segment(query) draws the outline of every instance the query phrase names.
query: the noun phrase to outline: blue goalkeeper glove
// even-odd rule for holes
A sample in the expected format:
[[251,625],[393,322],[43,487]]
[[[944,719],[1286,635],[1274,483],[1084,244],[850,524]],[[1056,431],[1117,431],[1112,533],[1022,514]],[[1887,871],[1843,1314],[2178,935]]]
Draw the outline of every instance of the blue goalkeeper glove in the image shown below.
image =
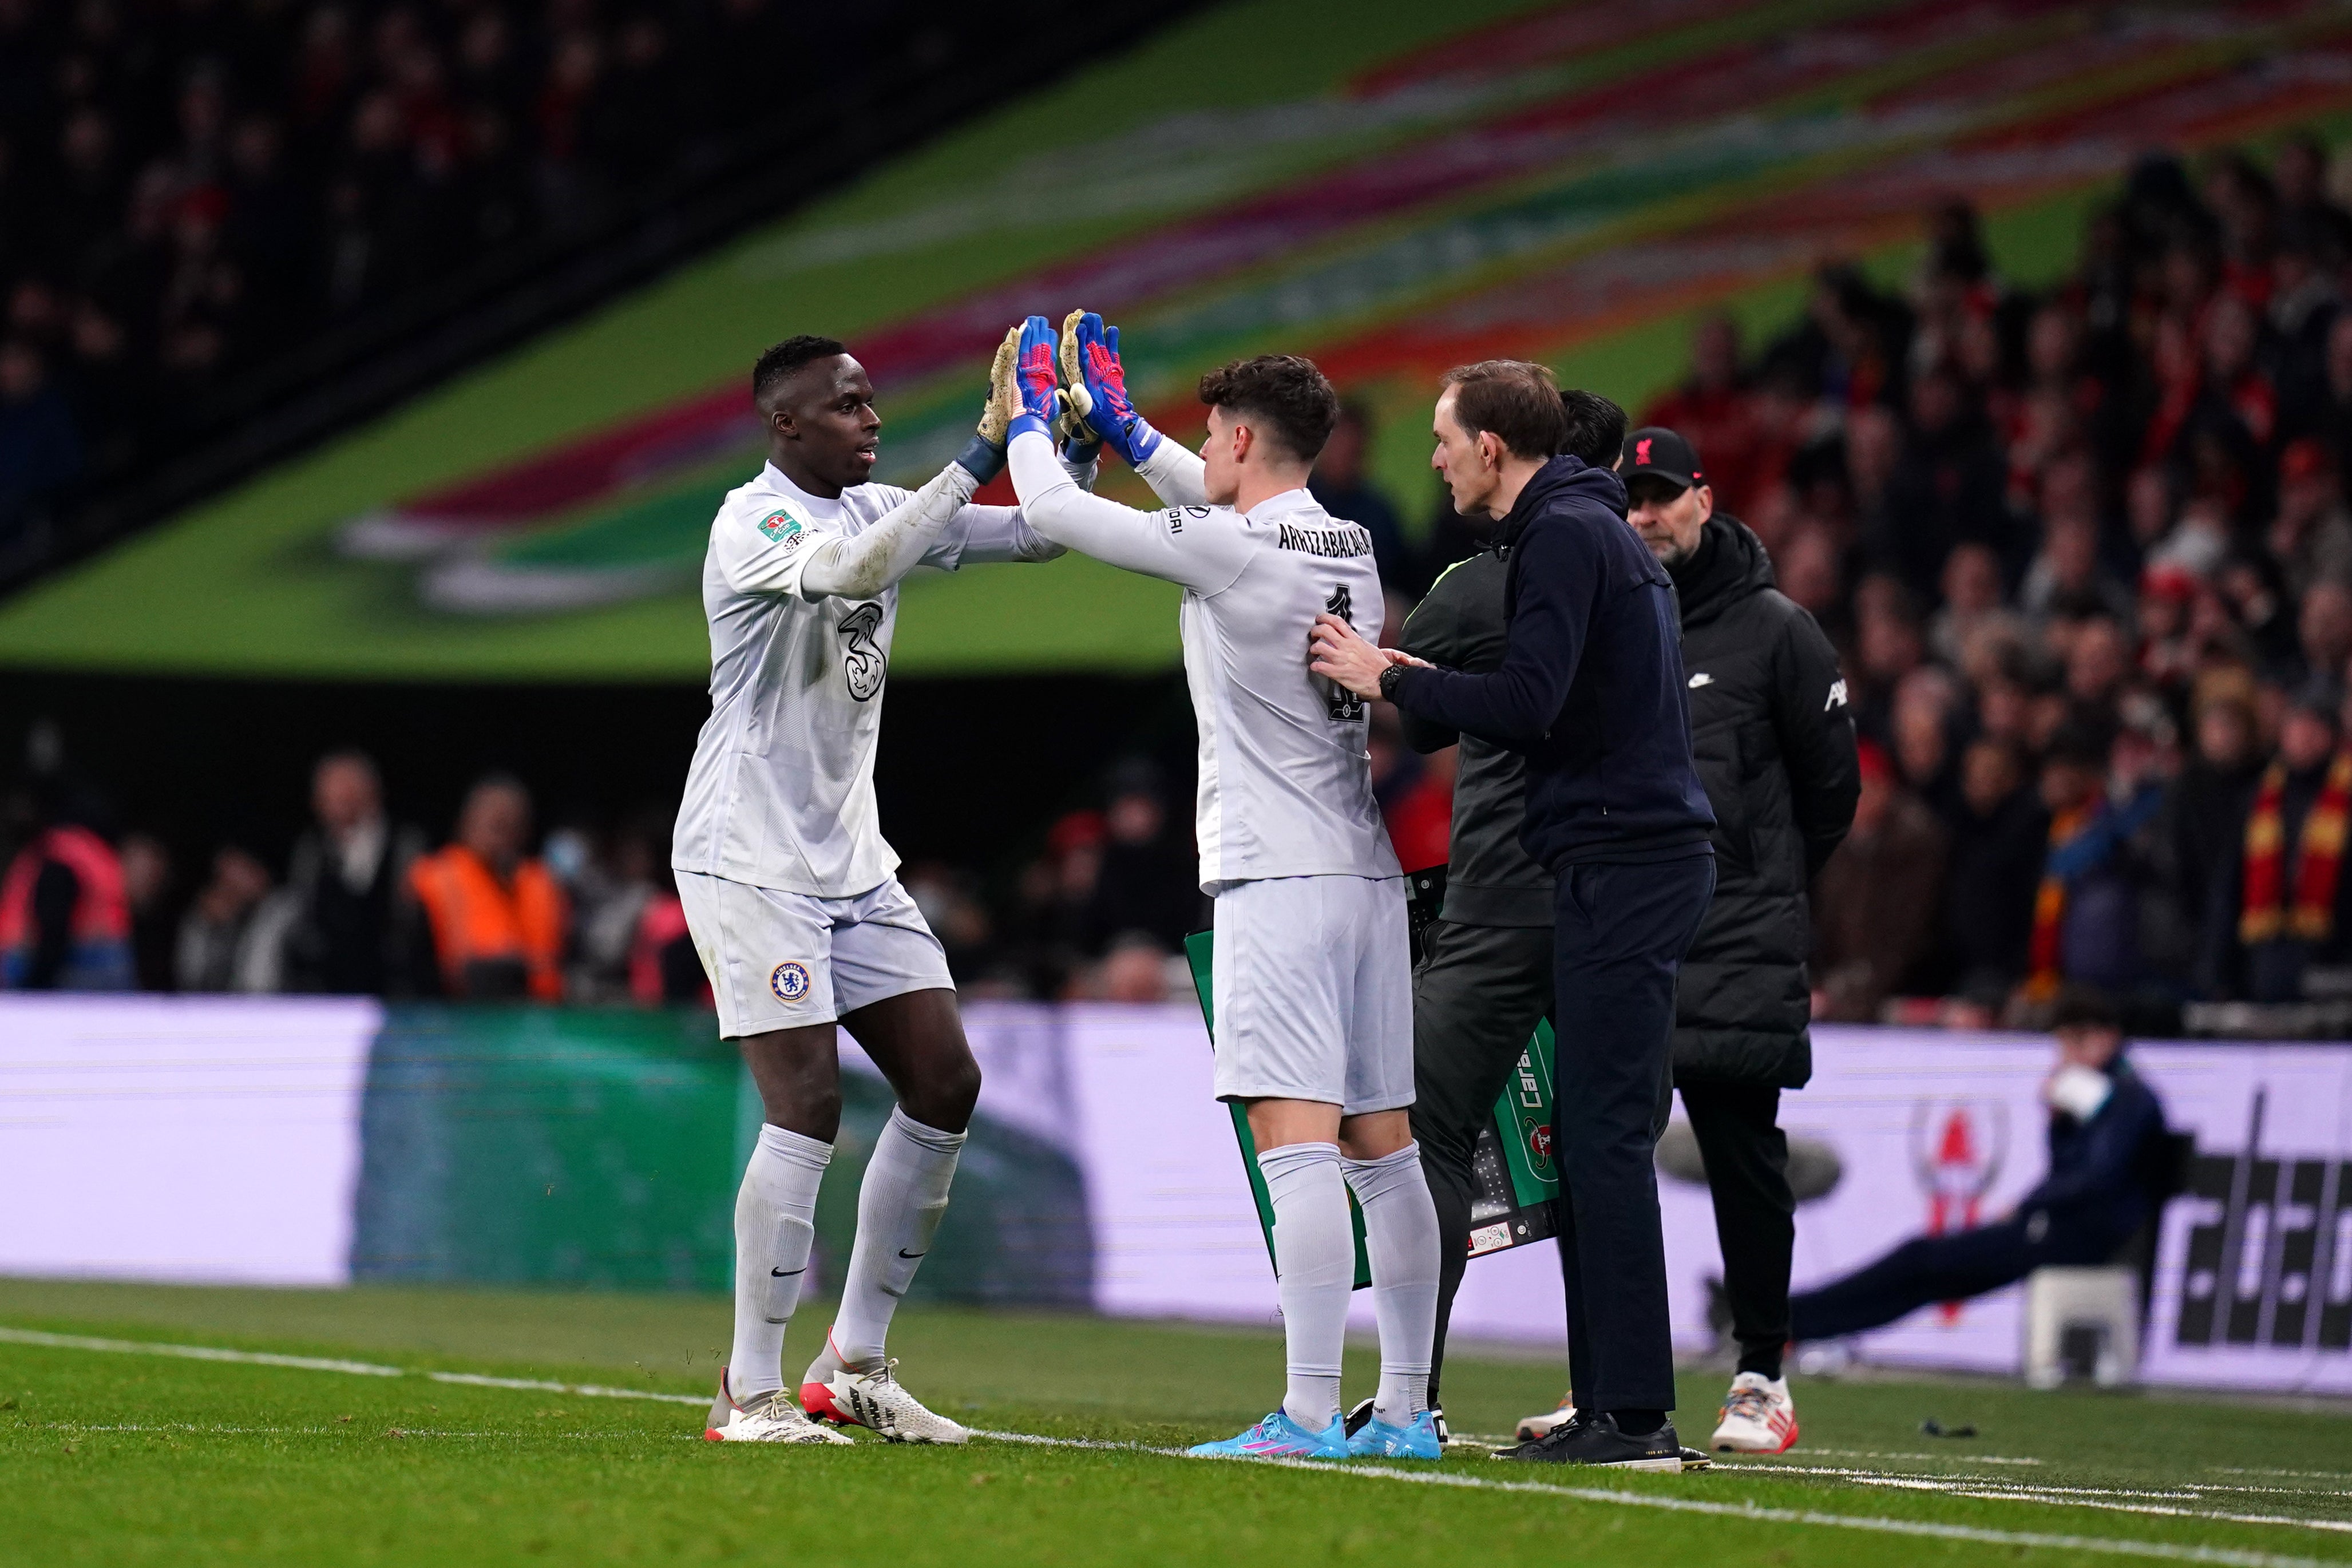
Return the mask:
[[1057,335],[1045,317],[1034,315],[1027,317],[1021,332],[1013,371],[1014,385],[1021,411],[1010,423],[1008,439],[1034,429],[1052,438],[1059,407],[1057,397],[1059,381],[1055,360]]
[[1075,396],[1088,425],[1106,445],[1134,467],[1150,458],[1162,437],[1136,410],[1128,393],[1118,351],[1119,329],[1105,326],[1099,314],[1087,312],[1080,318],[1076,327],[1077,354],[1083,398]]

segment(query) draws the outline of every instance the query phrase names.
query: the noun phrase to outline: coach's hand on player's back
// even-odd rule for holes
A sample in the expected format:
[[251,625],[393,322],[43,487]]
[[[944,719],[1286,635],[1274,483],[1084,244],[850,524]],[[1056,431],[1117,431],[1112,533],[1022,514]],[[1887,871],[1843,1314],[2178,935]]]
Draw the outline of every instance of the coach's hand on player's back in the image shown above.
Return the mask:
[[1118,328],[1106,326],[1098,313],[1088,311],[1076,314],[1074,326],[1066,321],[1065,365],[1076,371],[1071,384],[1071,399],[1094,432],[1133,467],[1148,459],[1158,447],[1161,436],[1136,411],[1127,389],[1118,348]]
[[1347,621],[1327,612],[1318,616],[1310,634],[1310,673],[1333,680],[1360,697],[1375,700],[1381,696],[1381,675],[1393,664],[1434,668],[1397,649],[1378,647],[1361,637]]

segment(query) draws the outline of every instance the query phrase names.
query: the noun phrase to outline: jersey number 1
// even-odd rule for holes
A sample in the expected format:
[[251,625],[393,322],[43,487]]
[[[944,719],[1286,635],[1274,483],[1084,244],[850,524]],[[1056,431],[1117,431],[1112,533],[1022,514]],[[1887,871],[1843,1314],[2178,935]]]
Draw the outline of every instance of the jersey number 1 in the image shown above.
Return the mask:
[[[1328,719],[1336,722],[1354,722],[1362,720],[1365,714],[1364,700],[1336,681],[1325,679],[1325,699]],[[1328,612],[1344,621],[1352,622],[1352,600],[1349,587],[1343,584],[1336,585],[1325,606]]]

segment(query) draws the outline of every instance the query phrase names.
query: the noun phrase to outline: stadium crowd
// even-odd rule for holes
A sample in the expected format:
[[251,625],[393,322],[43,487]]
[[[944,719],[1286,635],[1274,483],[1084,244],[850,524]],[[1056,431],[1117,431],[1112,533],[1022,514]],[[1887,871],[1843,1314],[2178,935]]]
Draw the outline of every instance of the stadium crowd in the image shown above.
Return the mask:
[[[2071,980],[2157,1005],[2193,998],[2279,1002],[2352,994],[2352,879],[2338,875],[2352,800],[2352,516],[2343,479],[2352,455],[2352,225],[2319,142],[2290,137],[2265,158],[2225,152],[2197,167],[2150,156],[2088,223],[2078,267],[2055,288],[2030,291],[2002,279],[1964,202],[1930,215],[1924,260],[1900,288],[1843,262],[1820,268],[1800,321],[1751,353],[1727,316],[1699,323],[1688,375],[1637,421],[1675,428],[1697,446],[1718,509],[1743,519],[1769,550],[1780,584],[1835,639],[1863,739],[1864,795],[1852,834],[1816,886],[1813,981],[1820,1016],[1972,1023],[2029,1014]],[[133,836],[113,847],[141,984],[194,989],[320,988],[656,1001],[694,995],[701,982],[667,881],[665,815],[590,833],[563,827],[527,858],[529,801],[512,781],[486,781],[452,836],[509,890],[520,866],[543,867],[544,914],[514,965],[469,976],[462,887],[437,891],[422,833],[377,822],[360,841],[404,868],[386,884],[388,943],[356,971],[315,957],[338,889],[373,888],[327,801],[329,773],[374,776],[349,757],[321,765],[318,830],[292,853],[282,882],[247,848],[228,848],[175,900],[163,896],[160,847]],[[1179,782],[1132,761],[1110,770],[1097,805],[1062,816],[1011,872],[918,863],[903,873],[966,984],[982,994],[1158,998],[1181,984],[1181,938],[1201,917]],[[1385,579],[1415,595],[1475,539],[1447,510],[1415,541],[1363,473],[1368,418],[1351,409],[1318,471],[1326,506],[1372,529]],[[424,49],[457,83],[476,36],[512,25],[489,4],[432,54],[433,29],[398,7],[376,15],[363,39],[325,6],[299,33],[341,38],[353,63],[332,100],[362,118],[401,108],[391,60]],[[1384,703],[1375,708],[1374,774],[1402,860],[1413,867],[1444,858],[1453,753],[1414,756]],[[150,138],[211,124],[233,149],[247,126],[194,83]],[[40,374],[39,321],[43,282],[13,297],[11,352]],[[68,324],[105,304],[86,288],[51,292]],[[547,100],[546,84],[504,87],[502,115]],[[324,190],[353,175],[315,147]],[[416,142],[400,165],[416,181],[431,161]],[[112,14],[92,0],[70,25],[93,28]],[[181,193],[182,224],[212,209]],[[184,152],[148,170],[196,168]]]
[[940,64],[953,42],[921,0],[814,9],[763,0],[596,5],[593,0],[4,0],[0,14],[0,561],[86,491],[170,456],[204,430],[211,405],[232,378],[508,247],[583,235],[639,196],[722,168],[748,131],[771,130],[775,62],[824,57],[832,66],[795,76],[791,96],[804,117],[856,102],[879,74]]
[[[2191,170],[2171,158],[2148,157],[2089,223],[2073,275],[2044,291],[2012,287],[1994,269],[1974,210],[1956,200],[1928,216],[1925,257],[1905,288],[1885,288],[1851,264],[1819,268],[1800,321],[1750,354],[1728,317],[1700,323],[1688,377],[1639,415],[1697,445],[1718,507],[1745,520],[1770,551],[1781,589],[1814,614],[1838,644],[1863,741],[1864,795],[1852,834],[1816,886],[1814,982],[1822,1016],[1877,1019],[1896,997],[1949,998],[1900,1015],[1975,1022],[2050,1000],[2068,980],[2152,1003],[2197,998],[2283,1002],[2352,992],[2352,879],[2338,875],[2352,788],[2346,678],[2352,645],[2352,522],[2343,477],[2352,459],[2352,224],[2319,141],[2292,136],[2265,159],[2229,151]],[[1393,833],[1418,841],[1432,784],[1392,742],[1382,772]]]

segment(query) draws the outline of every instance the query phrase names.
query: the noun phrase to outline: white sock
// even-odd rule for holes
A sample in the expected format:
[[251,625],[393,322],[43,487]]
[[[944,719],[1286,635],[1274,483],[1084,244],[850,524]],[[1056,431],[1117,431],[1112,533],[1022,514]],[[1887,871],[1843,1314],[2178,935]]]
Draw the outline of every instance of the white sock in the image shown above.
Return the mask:
[[1277,1296],[1286,1328],[1288,1387],[1283,1406],[1293,1420],[1311,1431],[1322,1432],[1338,1415],[1346,1321],[1354,1277],[1354,1241],[1339,1149],[1329,1142],[1289,1144],[1257,1156],[1275,1215],[1274,1237],[1278,1273]]
[[1415,1142],[1378,1161],[1343,1161],[1346,1178],[1363,1212],[1382,1366],[1374,1405],[1375,1419],[1401,1428],[1426,1407],[1440,1267],[1438,1222]]
[[733,1342],[728,1366],[729,1390],[739,1402],[782,1387],[781,1358],[787,1326],[801,1294],[814,1237],[813,1216],[820,1184],[832,1154],[832,1146],[772,1124],[762,1124],[740,1190],[734,1218],[737,1256]]
[[916,1121],[895,1106],[867,1164],[861,1186],[856,1236],[832,1341],[838,1356],[852,1367],[866,1368],[883,1357],[886,1333],[898,1300],[906,1292],[947,1208],[950,1188],[966,1133],[943,1131]]

